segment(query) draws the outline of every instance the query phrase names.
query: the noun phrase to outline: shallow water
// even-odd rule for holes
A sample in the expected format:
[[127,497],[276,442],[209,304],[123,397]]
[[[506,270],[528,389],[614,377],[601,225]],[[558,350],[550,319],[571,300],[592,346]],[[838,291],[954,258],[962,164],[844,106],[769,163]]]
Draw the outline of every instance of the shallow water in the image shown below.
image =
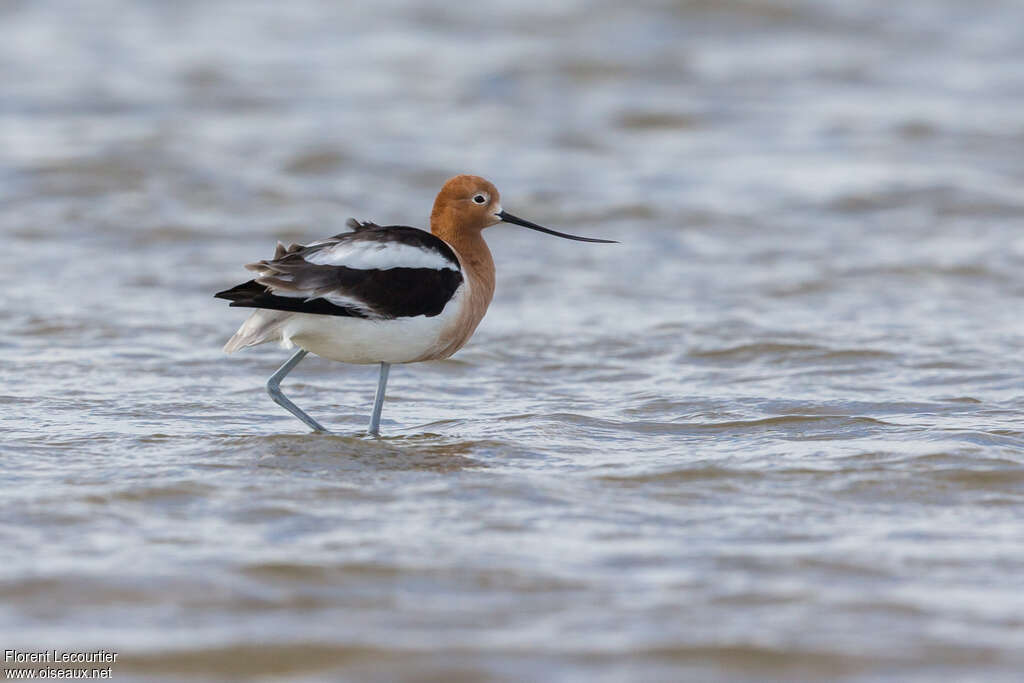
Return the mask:
[[[114,679],[463,680],[1015,680],[1024,666],[1024,320],[1024,165],[1024,8],[1017,2],[698,2],[582,3],[500,2],[443,8],[396,0],[366,8],[326,2],[37,2],[0,6],[0,233],[4,238],[4,324],[1,335],[0,647],[118,650]],[[444,178],[466,170],[494,180],[509,211],[560,230],[621,240],[620,246],[570,243],[510,227],[488,231],[500,278],[494,304],[474,340],[451,361],[394,368],[380,441],[363,438],[376,370],[307,359],[286,382],[290,396],[339,435],[313,435],[267,399],[261,384],[287,354],[266,346],[226,358],[219,347],[246,316],[210,295],[247,277],[240,265],[270,254],[276,239],[304,241],[341,231],[347,217],[421,225]]]

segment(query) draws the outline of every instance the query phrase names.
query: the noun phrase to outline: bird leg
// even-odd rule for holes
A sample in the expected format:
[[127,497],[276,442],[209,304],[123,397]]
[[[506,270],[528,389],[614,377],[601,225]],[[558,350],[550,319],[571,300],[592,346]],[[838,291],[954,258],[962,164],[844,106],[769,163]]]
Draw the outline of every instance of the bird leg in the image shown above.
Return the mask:
[[385,362],[381,362],[379,381],[368,431],[369,435],[380,437],[379,427],[381,414],[390,367],[390,363]]
[[266,385],[267,391],[273,401],[284,408],[316,432],[327,432],[327,430],[315,420],[299,408],[286,397],[280,389],[280,383],[289,372],[309,353],[303,349],[299,349],[268,379]]

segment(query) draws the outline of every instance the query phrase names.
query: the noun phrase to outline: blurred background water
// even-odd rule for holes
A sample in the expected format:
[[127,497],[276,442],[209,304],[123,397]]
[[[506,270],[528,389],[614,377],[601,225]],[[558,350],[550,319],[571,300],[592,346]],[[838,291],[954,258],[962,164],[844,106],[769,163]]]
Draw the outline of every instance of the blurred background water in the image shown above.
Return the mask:
[[[10,0],[0,6],[0,205],[4,282],[0,374],[0,647],[116,649],[115,679],[282,680],[1018,680],[1024,667],[1024,360],[1024,192],[1024,5],[1014,0],[829,1],[789,0],[419,3]],[[240,265],[270,255],[275,240],[307,241],[341,231],[347,217],[424,226],[436,189],[455,172],[484,174],[502,190],[505,209],[556,229],[622,241],[620,245],[579,245],[506,226],[487,231],[499,272],[496,300],[472,342],[451,361],[394,368],[380,442],[362,438],[376,371],[309,358],[288,380],[292,397],[340,435],[313,436],[263,394],[263,381],[287,355],[269,345],[227,358],[219,348],[246,315],[210,297],[247,277]]]

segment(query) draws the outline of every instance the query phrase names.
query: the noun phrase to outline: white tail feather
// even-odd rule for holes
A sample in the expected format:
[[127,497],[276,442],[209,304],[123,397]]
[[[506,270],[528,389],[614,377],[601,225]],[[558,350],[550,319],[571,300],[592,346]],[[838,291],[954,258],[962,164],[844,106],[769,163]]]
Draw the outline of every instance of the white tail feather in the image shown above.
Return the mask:
[[224,352],[231,353],[250,346],[281,340],[281,326],[291,314],[287,312],[264,310],[257,310],[242,324],[238,330],[227,342],[223,348]]

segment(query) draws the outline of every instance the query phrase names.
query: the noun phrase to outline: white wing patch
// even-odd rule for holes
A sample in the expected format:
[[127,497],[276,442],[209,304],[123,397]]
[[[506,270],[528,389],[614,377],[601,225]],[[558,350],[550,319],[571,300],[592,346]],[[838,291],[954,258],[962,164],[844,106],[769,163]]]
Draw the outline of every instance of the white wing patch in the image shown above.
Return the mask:
[[307,262],[318,265],[338,266],[364,270],[386,270],[396,268],[425,268],[458,270],[458,266],[433,249],[425,248],[394,242],[359,241],[357,242],[343,241],[333,246],[324,248],[304,257]]

